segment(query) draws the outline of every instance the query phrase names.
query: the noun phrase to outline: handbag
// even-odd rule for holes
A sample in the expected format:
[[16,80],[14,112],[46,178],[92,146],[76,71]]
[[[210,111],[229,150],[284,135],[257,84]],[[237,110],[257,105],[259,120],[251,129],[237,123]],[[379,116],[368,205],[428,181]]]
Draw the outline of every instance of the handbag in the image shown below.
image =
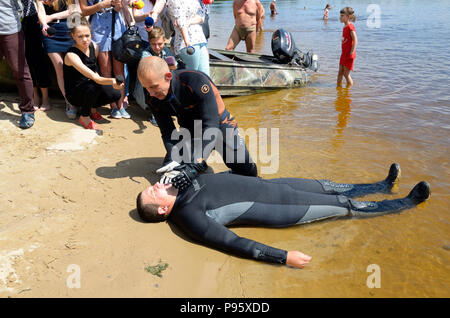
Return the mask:
[[[13,3],[16,8],[17,14],[18,12],[19,19],[21,22],[24,16],[24,6],[21,0],[16,0],[18,1],[14,1]],[[34,5],[33,2],[32,5]]]
[[170,17],[168,15],[167,10],[164,10],[160,15],[162,29],[164,30],[166,40],[167,39],[169,39],[174,35],[175,31],[173,24],[171,21]]
[[142,56],[143,51],[148,47],[147,43],[143,41],[138,32],[137,26],[133,25],[129,26],[127,29],[118,40],[114,40],[115,30],[115,19],[116,11],[113,10],[112,19],[112,53],[114,58],[119,61],[126,64],[131,63],[138,63]]

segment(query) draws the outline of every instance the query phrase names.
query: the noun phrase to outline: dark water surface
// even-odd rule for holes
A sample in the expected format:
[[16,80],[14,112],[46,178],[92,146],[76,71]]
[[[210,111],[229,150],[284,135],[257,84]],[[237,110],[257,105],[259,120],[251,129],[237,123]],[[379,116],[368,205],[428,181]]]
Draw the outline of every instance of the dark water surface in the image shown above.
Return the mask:
[[[246,281],[246,296],[287,297],[450,297],[450,215],[449,211],[450,81],[450,30],[448,1],[373,1],[328,1],[333,6],[327,23],[321,19],[326,2],[277,0],[278,15],[273,18],[268,15],[270,1],[261,1],[266,9],[265,30],[257,39],[257,52],[271,53],[270,40],[272,32],[282,27],[292,33],[299,49],[313,49],[320,57],[320,71],[311,77],[311,83],[308,87],[224,100],[228,108],[237,118],[242,129],[279,128],[279,167],[274,174],[265,174],[267,178],[291,176],[311,178],[327,178],[341,182],[368,182],[382,180],[391,162],[398,162],[403,169],[397,193],[387,198],[404,197],[418,181],[425,180],[431,184],[432,196],[428,202],[404,213],[368,219],[327,221],[286,229],[235,229],[237,233],[274,246],[290,250],[297,249],[312,256],[313,260],[308,269],[298,270],[263,265],[252,262],[242,262],[239,270]],[[353,77],[355,84],[351,89],[335,89],[343,24],[339,23],[339,10],[346,5],[354,8],[357,18],[355,25],[359,42]],[[216,1],[212,7],[210,47],[223,49],[233,28],[232,1]],[[371,273],[366,270],[371,263],[380,267],[381,287],[370,289],[365,282]],[[370,3],[379,4],[381,23],[380,28],[373,28],[372,12],[366,11]],[[384,199],[387,195],[371,195],[368,199]],[[226,283],[226,277],[218,277],[218,286]],[[245,46],[241,43],[236,50],[245,51]]]

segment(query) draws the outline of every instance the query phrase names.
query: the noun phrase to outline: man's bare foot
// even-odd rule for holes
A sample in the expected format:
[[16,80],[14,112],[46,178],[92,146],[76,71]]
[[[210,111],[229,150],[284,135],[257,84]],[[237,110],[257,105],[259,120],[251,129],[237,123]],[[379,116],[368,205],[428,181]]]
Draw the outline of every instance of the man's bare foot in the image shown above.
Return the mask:
[[40,103],[40,97],[36,88],[34,88],[34,92],[33,96],[34,100],[34,105],[39,105]]

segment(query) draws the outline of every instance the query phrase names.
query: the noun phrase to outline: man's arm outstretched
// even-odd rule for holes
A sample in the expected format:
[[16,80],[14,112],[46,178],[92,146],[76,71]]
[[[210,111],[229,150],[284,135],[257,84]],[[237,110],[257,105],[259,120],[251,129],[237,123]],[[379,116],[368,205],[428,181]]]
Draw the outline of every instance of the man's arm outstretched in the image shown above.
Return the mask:
[[[263,244],[237,235],[226,227],[210,218],[200,211],[186,211],[173,220],[179,228],[189,236],[200,243],[215,249],[221,250],[240,257],[248,258],[271,263],[284,264],[297,268],[302,268],[310,261],[310,257],[298,251],[286,251]],[[182,216],[187,215],[187,217]]]

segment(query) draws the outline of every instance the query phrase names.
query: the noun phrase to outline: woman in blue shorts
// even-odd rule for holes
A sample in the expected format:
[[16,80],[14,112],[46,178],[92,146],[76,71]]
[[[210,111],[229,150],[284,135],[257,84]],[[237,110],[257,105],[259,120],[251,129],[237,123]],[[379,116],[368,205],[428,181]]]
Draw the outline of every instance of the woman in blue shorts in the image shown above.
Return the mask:
[[[67,25],[67,18],[69,17],[70,13],[68,9],[70,4],[73,4],[73,0],[36,0],[39,22],[41,24],[43,37],[42,37],[44,48],[48,55],[55,69],[58,86],[66,101],[66,114],[71,119],[75,119],[77,110],[67,101],[64,87],[63,66],[63,61],[64,55],[73,44],[73,40]],[[50,27],[53,32],[47,32]]]

